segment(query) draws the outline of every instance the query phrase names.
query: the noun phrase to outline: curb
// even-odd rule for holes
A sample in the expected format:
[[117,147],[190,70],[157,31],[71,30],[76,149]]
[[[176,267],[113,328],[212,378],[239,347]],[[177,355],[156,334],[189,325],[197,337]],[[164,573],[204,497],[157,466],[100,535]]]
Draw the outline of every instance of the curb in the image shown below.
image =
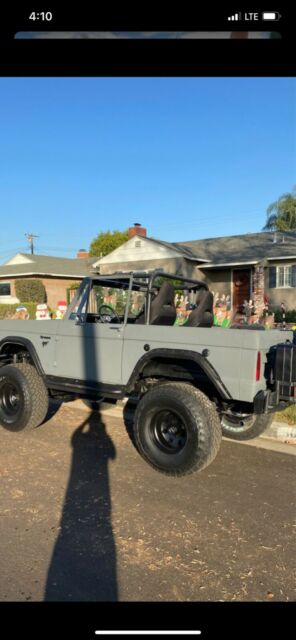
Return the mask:
[[[296,445],[296,425],[290,425],[284,422],[274,421],[268,429],[263,434],[259,436],[258,440],[261,439],[275,440],[287,444]],[[122,417],[124,407],[129,400],[125,399],[123,400],[118,400],[117,404],[109,407],[107,406],[102,407],[101,412],[103,415],[107,415],[115,417]],[[84,404],[82,400],[78,399],[70,402],[68,406],[74,409],[83,410],[89,412],[88,407]]]
[[296,444],[296,425],[290,425],[286,423],[277,421],[273,421],[271,425],[259,438],[267,438],[279,440],[286,443],[291,444]]

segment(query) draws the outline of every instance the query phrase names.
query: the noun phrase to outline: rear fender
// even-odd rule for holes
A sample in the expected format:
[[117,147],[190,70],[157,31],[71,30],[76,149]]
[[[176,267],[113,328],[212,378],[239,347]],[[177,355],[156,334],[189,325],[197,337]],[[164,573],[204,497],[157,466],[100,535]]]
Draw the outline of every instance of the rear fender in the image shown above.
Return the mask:
[[233,398],[222,381],[218,373],[207,359],[209,354],[208,350],[204,350],[204,353],[199,353],[191,350],[169,349],[153,349],[141,357],[134,369],[127,384],[127,390],[128,392],[132,390],[139,379],[147,364],[155,360],[156,362],[164,358],[170,360],[172,364],[177,365],[179,360],[186,361],[195,363],[201,368],[205,375],[213,385],[223,400],[228,401]]

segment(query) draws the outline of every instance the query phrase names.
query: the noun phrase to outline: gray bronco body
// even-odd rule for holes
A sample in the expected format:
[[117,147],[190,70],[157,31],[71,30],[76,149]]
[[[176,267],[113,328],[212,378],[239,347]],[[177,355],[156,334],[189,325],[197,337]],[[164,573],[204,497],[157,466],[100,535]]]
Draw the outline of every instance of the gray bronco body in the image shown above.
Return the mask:
[[[153,317],[153,305],[158,305],[153,296],[158,283],[159,306],[165,282],[173,277],[156,270],[153,274],[143,273],[119,274],[86,278],[82,283],[63,320],[0,321],[0,366],[25,362],[33,366],[43,381],[50,396],[115,399],[127,396],[142,396],[161,382],[184,383],[202,392],[215,407],[220,416],[231,412],[233,416],[266,414],[295,401],[294,362],[290,366],[290,372],[281,374],[276,364],[276,354],[279,345],[293,346],[293,332],[276,330],[260,331],[246,329],[234,330],[213,326],[211,293],[205,283],[176,276],[175,289],[181,286],[200,296],[205,295],[207,301],[200,313],[198,304],[193,306],[192,323],[182,327],[172,323],[176,316],[173,299],[165,300]],[[102,291],[109,291],[115,286],[124,293],[120,314],[104,301]],[[141,291],[145,299],[142,313],[135,315],[130,313],[132,295]]]

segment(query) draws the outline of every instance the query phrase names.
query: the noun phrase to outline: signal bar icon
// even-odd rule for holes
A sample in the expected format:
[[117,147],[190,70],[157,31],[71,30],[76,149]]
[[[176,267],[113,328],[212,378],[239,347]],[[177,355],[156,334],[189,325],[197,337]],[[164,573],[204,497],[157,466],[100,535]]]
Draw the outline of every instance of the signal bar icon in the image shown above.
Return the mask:
[[236,21],[241,20],[241,13],[237,13],[231,16],[228,16],[228,21]]

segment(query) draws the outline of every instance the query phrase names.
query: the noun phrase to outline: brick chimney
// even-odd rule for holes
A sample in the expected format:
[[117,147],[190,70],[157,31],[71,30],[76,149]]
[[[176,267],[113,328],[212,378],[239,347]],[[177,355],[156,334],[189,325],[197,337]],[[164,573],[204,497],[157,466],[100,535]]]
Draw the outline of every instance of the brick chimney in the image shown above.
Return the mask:
[[77,253],[77,256],[75,257],[85,259],[89,257],[89,253],[84,249],[80,249]]
[[136,235],[146,237],[147,233],[147,231],[146,229],[142,227],[140,223],[134,223],[134,226],[129,228],[128,231],[128,239],[130,239]]

